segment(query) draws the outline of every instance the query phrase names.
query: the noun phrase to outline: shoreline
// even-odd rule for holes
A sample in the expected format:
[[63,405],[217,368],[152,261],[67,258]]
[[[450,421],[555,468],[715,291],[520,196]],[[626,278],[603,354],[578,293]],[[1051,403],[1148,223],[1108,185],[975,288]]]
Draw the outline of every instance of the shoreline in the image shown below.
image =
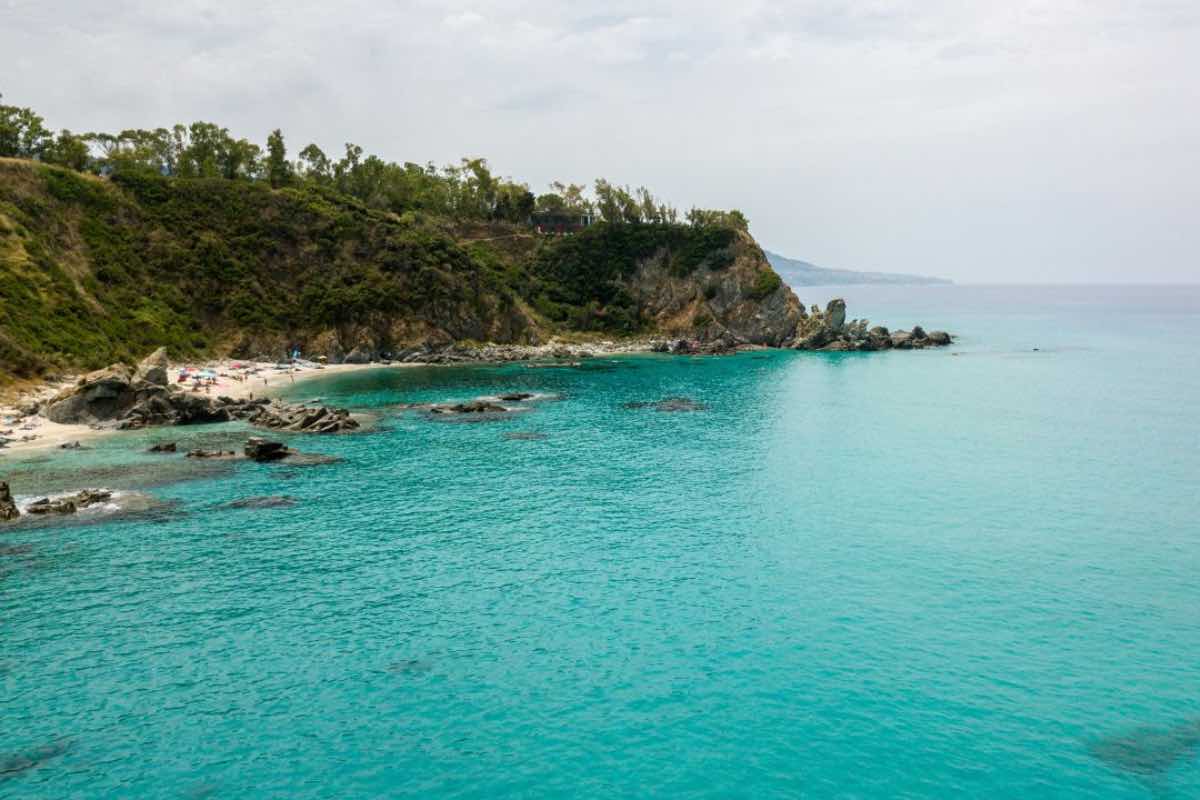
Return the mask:
[[[11,441],[0,450],[0,460],[7,454],[25,454],[47,449],[69,449],[76,442],[82,445],[100,438],[126,432],[113,427],[94,427],[84,424],[61,424],[49,421],[40,414],[32,417],[22,415],[21,408],[32,402],[45,401],[75,383],[80,376],[76,375],[64,380],[45,383],[18,396],[16,402],[0,405],[0,431],[12,431],[0,435]],[[217,372],[217,382],[210,391],[197,393],[206,396],[222,396],[237,400],[258,397],[277,397],[284,388],[323,375],[348,373],[373,369],[414,367],[423,365],[391,363],[342,364],[313,367],[298,366],[290,370],[277,369],[274,363],[227,360],[205,362],[201,367]],[[244,381],[233,380],[231,376],[233,363],[248,364],[257,370],[247,375]],[[169,371],[174,376],[181,368],[198,366],[193,364],[173,364]],[[36,437],[22,442],[24,436]]]
[[[216,382],[205,391],[195,392],[202,396],[247,400],[256,397],[278,397],[284,389],[319,376],[373,370],[441,366],[491,365],[545,359],[576,359],[654,351],[665,340],[647,339],[623,342],[608,340],[583,344],[554,342],[542,345],[514,345],[486,344],[475,347],[452,345],[443,350],[423,354],[421,359],[319,365],[308,361],[284,369],[277,363],[226,358],[192,363],[172,363],[168,370],[172,385],[181,385],[176,376],[184,369],[210,370],[216,373]],[[85,374],[81,372],[56,381],[49,381],[18,394],[15,400],[0,404],[0,437],[9,441],[0,450],[0,460],[7,454],[23,454],[50,449],[71,449],[75,442],[82,446],[102,437],[125,432],[114,427],[54,423],[39,414],[29,416],[20,409],[48,400],[76,383]]]
[[[709,341],[658,336],[638,339],[564,342],[556,340],[540,345],[498,344],[449,344],[439,349],[425,348],[401,353],[397,359],[359,363],[323,364],[304,360],[291,364],[225,358],[203,362],[167,364],[168,383],[190,394],[241,401],[257,398],[277,398],[284,388],[320,375],[381,369],[440,366],[494,365],[521,362],[553,361],[562,364],[600,357],[653,352],[695,356],[724,355],[747,350],[775,349],[765,345],[750,345],[725,336]],[[58,448],[67,449],[118,431],[114,424],[56,424],[37,413],[37,406],[77,383],[84,376],[77,374],[18,393],[16,400],[0,407],[0,456]],[[841,350],[910,349],[951,344],[952,336],[941,332],[932,333],[941,338],[933,342],[918,325],[910,332],[876,328],[867,333],[865,320],[853,325],[843,325],[845,305],[833,300],[824,315],[814,310],[813,319],[823,323],[802,343],[780,348],[835,351]],[[182,389],[193,379],[193,389]]]

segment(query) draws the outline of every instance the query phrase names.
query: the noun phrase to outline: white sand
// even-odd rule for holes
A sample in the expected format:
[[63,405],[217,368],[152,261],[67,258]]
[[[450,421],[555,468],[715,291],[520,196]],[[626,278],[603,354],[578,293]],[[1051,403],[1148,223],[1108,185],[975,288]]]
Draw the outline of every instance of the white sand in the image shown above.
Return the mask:
[[[273,363],[226,360],[201,364],[174,364],[169,371],[171,383],[181,387],[192,385],[175,383],[182,367],[193,366],[215,371],[218,375],[215,385],[199,392],[213,397],[224,396],[236,399],[277,395],[280,390],[314,377],[371,369],[411,367],[419,364],[350,364],[330,365],[318,368],[298,366],[289,371],[277,370]],[[97,430],[82,424],[63,425],[52,422],[39,415],[11,423],[4,421],[19,416],[17,407],[32,400],[46,400],[76,382],[77,378],[44,386],[23,396],[14,406],[0,407],[0,437],[12,440],[6,447],[0,449],[0,459],[4,454],[58,447],[76,442],[84,444],[91,438],[120,432],[110,429]],[[238,370],[231,366],[235,363],[249,365],[250,369]],[[34,437],[22,442],[22,437]],[[243,376],[243,381],[234,377]]]

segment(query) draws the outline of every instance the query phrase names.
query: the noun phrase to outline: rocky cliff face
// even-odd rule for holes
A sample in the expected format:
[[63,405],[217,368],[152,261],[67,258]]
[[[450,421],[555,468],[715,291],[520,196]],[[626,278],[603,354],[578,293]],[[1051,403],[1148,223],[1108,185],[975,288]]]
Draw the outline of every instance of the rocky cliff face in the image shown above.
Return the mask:
[[792,290],[782,282],[767,262],[763,252],[747,233],[739,233],[731,246],[708,257],[690,274],[680,276],[673,271],[667,253],[661,251],[641,262],[626,283],[627,289],[638,301],[645,316],[653,320],[656,331],[669,336],[695,337],[704,342],[726,337],[743,344],[779,346],[792,339],[798,324],[806,317],[804,308]]

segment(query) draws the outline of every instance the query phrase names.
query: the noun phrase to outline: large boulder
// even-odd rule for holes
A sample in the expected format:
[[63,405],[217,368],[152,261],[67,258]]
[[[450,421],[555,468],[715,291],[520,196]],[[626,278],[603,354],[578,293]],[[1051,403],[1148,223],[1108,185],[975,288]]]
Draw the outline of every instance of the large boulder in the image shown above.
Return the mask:
[[137,400],[136,395],[131,386],[133,372],[127,365],[115,364],[103,369],[90,373],[81,378],[76,385],[65,390],[47,403],[43,413],[50,421],[62,424],[76,424],[101,422],[118,419],[124,416]]
[[374,354],[371,349],[363,345],[360,345],[353,348],[349,353],[344,356],[343,363],[350,364],[366,364],[374,360]]
[[168,369],[169,365],[166,348],[160,347],[138,365],[134,379],[152,385],[166,387],[169,383]]
[[12,497],[9,486],[6,482],[0,481],[0,521],[10,521],[16,519],[21,515]]

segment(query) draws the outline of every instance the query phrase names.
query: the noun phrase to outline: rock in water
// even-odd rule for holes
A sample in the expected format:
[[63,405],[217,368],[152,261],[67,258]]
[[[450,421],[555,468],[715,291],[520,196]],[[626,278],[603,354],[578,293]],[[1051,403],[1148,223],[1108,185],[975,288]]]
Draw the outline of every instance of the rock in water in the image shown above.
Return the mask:
[[803,350],[844,351],[872,351],[890,349],[919,349],[952,344],[952,336],[944,331],[935,331],[927,334],[921,326],[916,326],[910,331],[892,331],[882,326],[871,327],[866,319],[856,319],[847,324],[845,320],[846,308],[843,298],[835,298],[829,302],[823,312],[815,305],[810,315],[801,319],[789,346]]
[[232,451],[194,449],[187,452],[185,457],[199,459],[232,458],[237,456],[236,452]]
[[43,498],[30,504],[26,509],[26,513],[34,515],[61,514],[74,514],[77,510],[75,504],[66,498],[56,500],[52,500],[48,498]]
[[147,451],[149,453],[173,453],[177,452],[177,443],[173,442],[160,442],[150,447]]
[[84,489],[73,495],[64,496],[55,499],[43,498],[32,503],[27,507],[26,513],[36,515],[61,514],[74,514],[79,509],[106,502],[112,498],[113,492],[105,489]]
[[438,404],[428,407],[427,412],[432,415],[472,415],[495,414],[507,414],[510,410],[504,406],[485,399],[479,399],[466,402],[449,404]]
[[19,518],[20,513],[12,497],[9,486],[6,482],[0,481],[0,521],[10,521]]
[[134,376],[135,380],[158,386],[165,387],[169,385],[168,369],[169,365],[166,348],[160,347],[140,363]]
[[258,437],[253,437],[247,440],[243,451],[245,456],[257,462],[267,462],[280,460],[287,457],[290,453],[286,445],[280,442],[269,441]]
[[83,508],[100,503],[106,502],[112,498],[113,492],[106,489],[85,489],[70,498],[78,508]]
[[255,405],[248,411],[243,411],[244,405],[231,408],[232,416],[246,419],[252,424],[260,427],[308,433],[336,433],[359,429],[359,423],[351,417],[347,409],[336,409],[322,406],[310,407],[302,405],[290,405],[277,400],[271,403]]

